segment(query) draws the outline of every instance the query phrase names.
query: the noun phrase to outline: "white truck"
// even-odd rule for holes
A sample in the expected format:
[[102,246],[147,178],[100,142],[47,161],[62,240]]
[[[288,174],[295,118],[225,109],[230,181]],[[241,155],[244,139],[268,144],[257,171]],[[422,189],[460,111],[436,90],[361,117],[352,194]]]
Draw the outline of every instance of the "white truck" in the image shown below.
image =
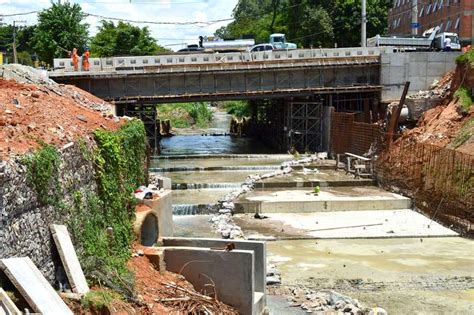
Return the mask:
[[383,36],[377,35],[367,40],[367,46],[370,47],[391,46],[406,50],[419,50],[423,51],[434,50],[443,50],[444,48],[446,38],[451,39],[451,50],[461,50],[457,33],[438,33],[441,27],[437,26],[436,27],[426,30],[422,36]]
[[285,34],[280,33],[270,34],[270,39],[269,43],[276,49],[296,49],[297,47],[297,45],[296,44],[287,42],[286,39]]

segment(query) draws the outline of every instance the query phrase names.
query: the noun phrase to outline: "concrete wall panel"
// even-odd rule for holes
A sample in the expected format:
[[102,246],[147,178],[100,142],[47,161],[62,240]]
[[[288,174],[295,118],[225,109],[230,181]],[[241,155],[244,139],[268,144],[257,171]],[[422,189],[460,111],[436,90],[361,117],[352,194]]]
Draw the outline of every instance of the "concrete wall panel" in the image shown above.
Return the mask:
[[177,273],[181,273],[188,281],[192,283],[197,291],[213,292],[213,287],[208,285],[214,283],[218,299],[225,303],[234,307],[242,314],[252,314],[254,302],[254,282],[253,275],[254,255],[254,251],[236,250],[228,251],[189,247],[164,247],[164,258],[167,270]]

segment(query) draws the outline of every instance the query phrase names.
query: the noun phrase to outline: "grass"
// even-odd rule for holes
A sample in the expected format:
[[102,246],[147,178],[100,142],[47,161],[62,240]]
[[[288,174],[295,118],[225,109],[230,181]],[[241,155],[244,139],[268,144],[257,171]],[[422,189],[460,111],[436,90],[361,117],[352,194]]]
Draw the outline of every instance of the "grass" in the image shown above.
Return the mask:
[[471,93],[469,89],[463,86],[461,86],[455,93],[455,97],[458,97],[459,99],[462,112],[466,113],[469,112],[470,108],[471,107],[473,102]]
[[193,103],[177,103],[158,105],[157,108],[157,113],[158,119],[163,120],[170,120],[172,126],[176,128],[188,128],[194,125],[198,126],[200,128],[204,128],[208,127],[213,117],[213,113],[209,106],[205,103],[201,102],[195,102]]
[[455,149],[459,147],[465,143],[472,137],[474,136],[474,118],[471,118],[469,121],[464,124],[457,134],[455,139],[453,140],[452,145]]
[[119,300],[122,298],[118,294],[110,290],[102,289],[96,290],[91,290],[82,298],[81,303],[85,309],[91,309],[100,310],[104,307],[108,307],[114,300]]
[[251,115],[249,103],[246,101],[227,101],[223,103],[223,107],[227,112],[227,113],[232,115],[238,118],[247,117]]

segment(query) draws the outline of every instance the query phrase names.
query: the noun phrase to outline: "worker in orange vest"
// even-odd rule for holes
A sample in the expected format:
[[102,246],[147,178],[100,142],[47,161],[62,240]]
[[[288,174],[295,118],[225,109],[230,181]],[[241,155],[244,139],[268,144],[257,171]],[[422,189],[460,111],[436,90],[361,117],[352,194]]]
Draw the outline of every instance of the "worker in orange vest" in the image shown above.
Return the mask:
[[78,67],[79,57],[77,53],[77,49],[75,48],[73,48],[73,50],[71,54],[71,59],[73,64],[74,70],[74,71],[78,71]]
[[90,53],[88,48],[86,48],[85,51],[82,56],[82,67],[83,71],[89,71],[90,65],[89,61]]

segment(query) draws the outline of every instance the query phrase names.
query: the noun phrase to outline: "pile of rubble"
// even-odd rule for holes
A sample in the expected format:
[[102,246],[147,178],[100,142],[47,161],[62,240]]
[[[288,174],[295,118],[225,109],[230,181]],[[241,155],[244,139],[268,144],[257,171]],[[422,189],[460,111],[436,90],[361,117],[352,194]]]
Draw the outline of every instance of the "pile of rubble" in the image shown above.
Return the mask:
[[246,180],[239,189],[234,190],[222,198],[217,205],[217,213],[210,220],[216,232],[220,234],[223,238],[227,239],[244,238],[241,228],[233,221],[232,216],[235,206],[233,201],[240,196],[254,189],[256,182],[269,178],[288,174],[292,172],[292,166],[310,163],[327,157],[327,153],[320,153],[304,158],[297,160],[286,161],[281,164],[281,169],[268,173],[257,175],[249,175]]
[[291,290],[291,293],[288,297],[291,306],[299,307],[309,313],[330,312],[334,312],[348,314],[377,314],[382,315],[388,313],[380,307],[370,309],[361,304],[357,299],[354,299],[331,290],[324,290],[318,291],[302,287],[297,287]]

